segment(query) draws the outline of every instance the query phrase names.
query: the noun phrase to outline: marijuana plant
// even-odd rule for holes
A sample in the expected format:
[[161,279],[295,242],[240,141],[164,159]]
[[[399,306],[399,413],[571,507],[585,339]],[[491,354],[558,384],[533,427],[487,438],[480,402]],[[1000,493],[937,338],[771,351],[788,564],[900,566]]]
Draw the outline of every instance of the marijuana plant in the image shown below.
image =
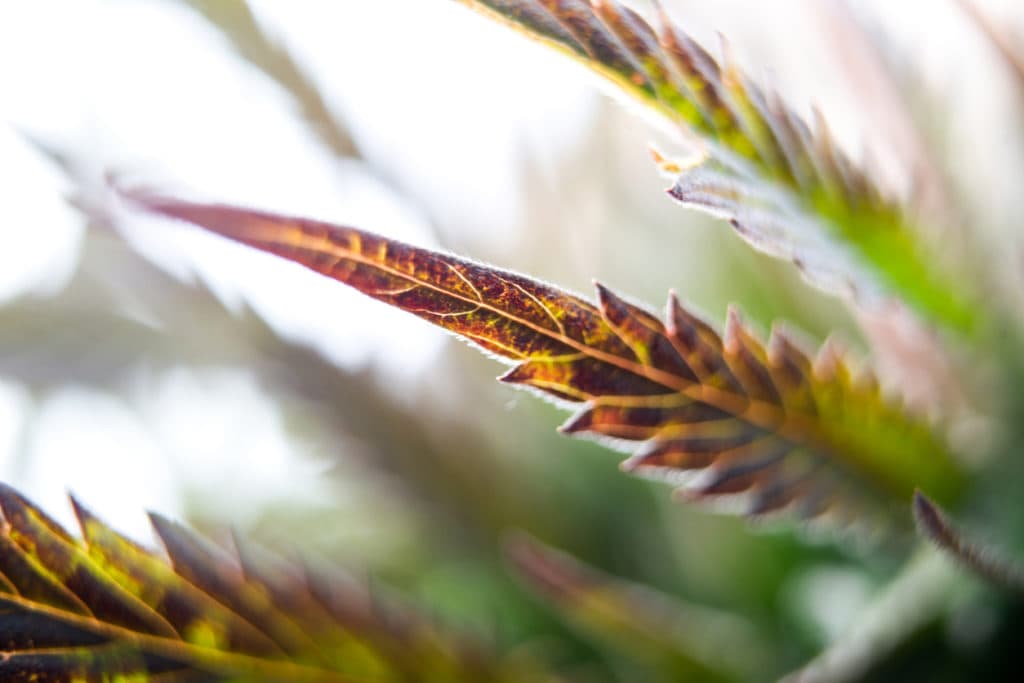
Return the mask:
[[[1024,573],[1008,551],[997,555],[965,529],[989,524],[991,538],[1012,532],[1012,522],[993,519],[984,500],[1020,483],[1011,452],[950,438],[955,409],[924,414],[899,396],[898,379],[875,374],[832,339],[814,351],[782,322],[764,340],[730,307],[720,327],[704,319],[673,291],[662,315],[600,283],[591,300],[525,275],[391,239],[363,229],[224,204],[198,202],[118,183],[114,193],[129,209],[192,224],[223,237],[295,262],[455,334],[509,367],[499,381],[534,392],[574,412],[558,431],[585,436],[630,453],[620,469],[671,482],[683,504],[711,507],[745,517],[750,526],[770,517],[781,528],[819,531],[835,543],[904,567],[850,632],[793,674],[792,680],[873,680],[902,675],[900,655],[958,604],[999,606],[988,645],[995,662],[1013,637]],[[839,298],[864,321],[897,321],[942,357],[969,405],[977,395],[1001,395],[1023,375],[1017,355],[1020,315],[990,293],[1001,285],[967,257],[958,262],[927,237],[930,215],[919,196],[896,197],[839,147],[822,115],[808,121],[726,58],[717,60],[655,3],[649,17],[614,0],[461,0],[462,4],[567,54],[605,78],[623,96],[649,109],[695,149],[681,161],[658,153],[654,162],[671,178],[670,199],[721,218],[750,246],[796,265],[811,285]],[[0,673],[6,681],[488,681],[591,680],[542,655],[518,656],[436,624],[409,605],[394,606],[337,575],[325,575],[237,542],[234,550],[212,543],[157,515],[151,520],[168,558],[126,539],[73,501],[82,532],[78,540],[8,486],[0,489]],[[786,646],[751,620],[620,580],[522,533],[507,541],[505,565],[580,634],[643,665],[649,680],[765,680],[783,674],[775,651]],[[287,54],[253,49],[259,29],[244,11],[231,41],[259,67],[283,80],[300,78]],[[1004,413],[982,401],[955,410],[991,413],[1015,449],[1014,405]],[[328,116],[315,88],[292,89],[311,118]],[[338,155],[357,154],[356,143],[340,130],[320,131]],[[973,519],[968,525],[953,523],[939,505]],[[894,353],[881,339],[873,350],[881,357]],[[992,450],[982,468],[974,451]]]

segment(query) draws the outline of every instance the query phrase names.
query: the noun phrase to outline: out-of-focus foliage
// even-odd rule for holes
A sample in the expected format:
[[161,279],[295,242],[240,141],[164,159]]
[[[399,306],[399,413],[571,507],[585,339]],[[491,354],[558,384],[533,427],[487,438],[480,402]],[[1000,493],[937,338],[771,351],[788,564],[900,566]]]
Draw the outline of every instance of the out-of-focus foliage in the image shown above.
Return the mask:
[[[74,538],[11,489],[4,490],[2,662],[40,680],[170,667],[153,680],[191,680],[183,666],[224,674],[268,672],[265,652],[248,659],[240,650],[277,628],[282,612],[295,624],[312,624],[340,598],[352,609],[318,622],[359,655],[330,665],[375,680],[494,680],[560,680],[593,683],[778,680],[802,681],[1007,680],[1017,674],[1024,607],[1017,593],[1024,535],[1020,337],[1019,199],[1005,189],[1024,129],[980,131],[1001,141],[984,166],[949,132],[980,86],[998,91],[985,66],[940,92],[913,59],[921,46],[882,33],[866,3],[814,5],[809,23],[840,68],[826,84],[856,92],[853,119],[892,145],[905,192],[893,192],[869,159],[854,161],[835,110],[812,116],[755,79],[761,63],[716,52],[691,21],[731,3],[462,0],[574,56],[672,123],[667,131],[697,154],[648,162],[647,131],[612,103],[595,100],[558,143],[522,136],[512,175],[475,149],[472,165],[452,162],[467,131],[457,131],[428,162],[434,171],[460,168],[523,203],[479,216],[476,196],[403,173],[423,156],[417,145],[383,147],[366,120],[376,94],[391,94],[385,136],[413,129],[434,108],[453,120],[496,80],[511,93],[544,80],[530,71],[527,41],[514,67],[491,58],[503,50],[495,27],[452,3],[393,0],[397,21],[357,21],[374,48],[341,60],[342,26],[328,22],[330,60],[317,62],[315,25],[293,34],[286,4],[160,0],[117,9],[119,36],[148,35],[135,21],[154,7],[216,45],[208,56],[238,63],[220,87],[228,99],[246,79],[272,83],[263,97],[246,90],[246,114],[278,110],[340,171],[324,183],[343,196],[369,178],[447,247],[538,276],[536,281],[363,233],[347,233],[427,260],[448,289],[431,299],[418,283],[393,301],[457,332],[468,331],[454,300],[498,275],[516,283],[518,314],[538,326],[527,358],[506,346],[497,319],[477,336],[537,389],[583,408],[566,426],[602,436],[600,446],[551,433],[557,408],[489,382],[494,364],[451,343],[420,374],[343,362],[225,284],[230,244],[217,242],[219,279],[165,265],[172,226],[119,212],[81,170],[95,163],[124,175],[148,161],[135,145],[119,157],[73,126],[57,132],[20,120],[70,190],[84,224],[75,270],[44,293],[21,293],[0,305],[0,406],[16,396],[22,412],[1,464],[4,478],[34,491],[42,480],[79,490],[79,473],[109,480],[104,494],[80,496],[87,503],[138,499],[131,474],[106,465],[93,446],[54,434],[53,407],[67,396],[90,396],[76,408],[89,421],[98,402],[114,403],[157,447],[142,460],[181,506],[175,513],[219,543],[208,543],[176,523],[157,523],[168,557],[120,534],[78,505],[82,539]],[[865,544],[858,533],[818,537],[797,520],[769,526],[669,499],[660,483],[622,476],[606,441],[636,451],[628,468],[661,464],[689,493],[748,489],[743,500],[787,502],[785,476],[803,473],[815,487],[788,490],[812,514],[815,491],[847,518],[881,503],[890,522],[918,522],[924,542],[900,534]],[[548,296],[597,333],[592,346],[631,367],[602,392],[580,392],[579,362],[553,363],[538,350],[563,341]],[[797,426],[784,456],[742,446],[703,454],[672,450],[709,424],[748,424],[755,415],[770,434]],[[996,44],[955,45],[958,64],[985,49],[1014,67],[1011,37],[1023,31],[979,3],[965,3],[959,29]],[[212,121],[229,100],[191,96],[192,73],[123,79],[147,49],[121,50],[109,77],[120,90],[153,82]],[[288,133],[269,125],[245,144],[244,164],[281,169],[279,186],[306,187],[324,179],[324,167],[281,164],[267,150]],[[595,275],[652,302],[672,287],[683,294],[665,321],[600,286],[596,305],[539,282],[582,288]],[[250,491],[246,477],[264,464],[263,423],[278,423],[288,447],[267,494]],[[245,378],[244,390],[203,403],[194,390],[153,406],[170,377],[201,384],[222,375]],[[132,141],[108,124],[95,78],[80,84],[41,77],[51,91],[80,92],[103,140]],[[339,296],[315,310],[320,321],[344,320],[354,338],[379,323]],[[168,594],[195,598],[203,624],[235,625],[254,637],[225,645],[226,628],[187,628],[186,613],[160,601]],[[664,396],[685,396],[689,405],[621,404],[644,381],[672,376]],[[733,233],[771,255],[792,260],[821,288],[855,295],[850,311],[800,282],[795,269],[749,250]],[[273,661],[274,679],[315,677],[300,646]],[[701,212],[681,212],[659,191],[657,170],[672,175],[672,197],[732,221],[735,231],[721,231]],[[775,319],[793,320],[822,351],[814,361],[785,333],[759,334]],[[749,326],[730,313],[722,336],[692,310],[720,310],[735,300],[749,315]],[[826,338],[832,332],[871,347],[873,375]],[[418,69],[458,40],[459,30],[482,37],[443,68]],[[744,9],[762,32],[790,8],[754,2]],[[862,57],[881,64],[893,92],[859,82]],[[313,215],[325,209],[266,198],[271,210]],[[283,284],[286,265],[265,258],[267,290]],[[178,441],[195,446],[203,433],[214,437],[193,461],[180,456]],[[388,234],[394,214],[351,223]],[[891,118],[900,118],[911,147],[887,139]],[[377,88],[355,97],[346,89],[356,73]],[[370,578],[342,582],[325,566],[340,566]],[[39,222],[21,216],[11,236],[32,235]],[[264,409],[243,420],[224,419],[249,408],[254,393]],[[922,497],[907,505],[915,485],[939,500],[948,514]],[[222,570],[216,587],[188,567]],[[363,283],[394,277],[364,264]],[[187,548],[211,552],[196,565],[182,559]],[[374,15],[384,3],[338,3]],[[221,148],[196,132],[207,161]],[[741,57],[750,36],[727,31]],[[222,430],[259,436],[215,443]],[[226,525],[239,525],[235,543],[218,541]],[[696,423],[695,407],[726,411]],[[38,445],[63,442],[63,461]],[[498,121],[479,115],[474,122],[495,133]],[[401,77],[381,78],[394,56]],[[170,115],[158,136],[184,126]],[[205,475],[211,462],[224,464],[220,479]],[[251,598],[274,608],[256,618]],[[160,423],[167,409],[190,421]],[[809,40],[799,60],[818,62]],[[63,506],[49,498],[42,507],[58,516]],[[77,56],[54,38],[53,54]]]
[[[621,650],[634,657],[652,662],[654,667],[682,680],[720,681],[752,678],[767,659],[761,642],[751,624],[730,614],[683,603],[667,595],[605,575],[529,537],[520,536],[509,539],[507,552],[516,572],[539,598],[551,602],[569,623],[590,634],[605,647]],[[742,652],[745,656],[735,657],[720,646],[723,642]]]
[[383,603],[341,576],[318,576],[306,568],[241,549],[232,554],[162,516],[151,519],[169,560],[125,538],[72,500],[81,529],[81,543],[10,487],[0,488],[3,533],[0,540],[0,620],[4,653],[0,673],[3,680],[49,681],[106,680],[207,682],[230,681],[353,683],[357,681],[537,681],[545,678],[520,666],[501,664],[476,645],[446,635],[425,619]]
[[898,296],[925,317],[962,332],[974,329],[982,316],[966,286],[951,283],[916,236],[902,207],[883,196],[867,173],[853,165],[833,140],[825,119],[818,116],[813,130],[776,96],[754,85],[733,63],[722,66],[703,48],[673,24],[659,5],[657,28],[616,0],[573,0],[559,3],[530,0],[464,0],[465,4],[498,17],[576,57],[667,118],[696,132],[707,145],[698,162],[660,161],[664,170],[679,174],[669,193],[680,202],[726,217],[741,236],[761,251],[793,261],[813,284],[833,293],[847,294],[874,307],[887,296]]

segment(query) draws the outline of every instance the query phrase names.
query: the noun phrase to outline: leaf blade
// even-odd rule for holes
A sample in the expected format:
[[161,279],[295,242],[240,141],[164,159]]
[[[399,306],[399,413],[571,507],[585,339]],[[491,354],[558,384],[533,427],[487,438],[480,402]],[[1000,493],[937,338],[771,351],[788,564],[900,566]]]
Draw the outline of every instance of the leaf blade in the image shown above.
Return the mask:
[[707,470],[712,479],[696,491],[699,498],[746,492],[757,493],[752,511],[792,507],[803,517],[818,517],[835,505],[873,508],[908,502],[915,487],[927,482],[951,497],[958,487],[959,475],[940,440],[894,405],[882,400],[871,383],[853,383],[845,359],[831,351],[817,367],[778,329],[765,349],[732,313],[723,338],[670,297],[667,323],[599,285],[597,305],[524,276],[391,240],[358,229],[220,205],[129,194],[129,198],[148,211],[195,224],[210,231],[304,265],[461,336],[514,365],[501,380],[533,388],[562,400],[585,405],[562,429],[655,446],[628,461],[630,468],[682,469],[679,453],[702,452],[707,458],[690,458],[690,467]]
[[[757,250],[794,262],[810,283],[830,293],[853,297],[860,305],[877,306],[887,297],[901,298],[921,317],[967,337],[982,329],[987,314],[967,282],[954,285],[918,236],[912,218],[877,188],[868,174],[851,162],[836,145],[821,114],[816,114],[814,130],[774,95],[758,88],[726,58],[721,65],[671,21],[658,2],[652,23],[615,0],[459,0],[468,7],[567,54],[613,83],[620,91],[701,140],[707,157],[726,170],[734,193],[738,189],[741,201],[722,204],[719,198],[680,199],[682,204],[728,218],[738,234]],[[690,176],[701,168],[680,170],[674,163],[661,164],[676,177],[670,194],[679,199],[694,182]],[[758,202],[766,191],[775,198],[769,211],[741,210],[748,204]]]
[[[242,680],[254,683],[390,683],[421,674],[454,683],[484,680],[507,683],[539,679],[530,666],[507,664],[468,640],[458,639],[410,613],[382,615],[372,603],[349,599],[352,586],[325,576],[322,589],[331,599],[292,600],[306,589],[295,577],[303,574],[281,559],[274,569],[259,566],[251,557],[247,562],[164,520],[160,522],[162,534],[179,559],[171,564],[113,531],[75,502],[86,540],[79,542],[9,486],[0,483],[0,537],[11,542],[0,545],[0,569],[9,577],[10,558],[30,557],[41,573],[66,586],[79,602],[66,602],[60,595],[26,591],[22,575],[13,576],[10,591],[0,595],[0,679],[45,681],[120,680],[185,683],[225,683]],[[280,646],[268,636],[287,633],[289,627],[303,637]],[[246,621],[245,606],[260,605],[259,622]],[[220,582],[193,583],[189,577],[221,577]],[[347,599],[347,610],[327,608]]]

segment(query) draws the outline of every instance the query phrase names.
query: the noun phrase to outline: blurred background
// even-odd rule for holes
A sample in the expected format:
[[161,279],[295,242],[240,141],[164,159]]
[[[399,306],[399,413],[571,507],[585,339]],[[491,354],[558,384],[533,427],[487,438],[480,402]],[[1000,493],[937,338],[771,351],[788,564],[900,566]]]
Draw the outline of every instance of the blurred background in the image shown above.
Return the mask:
[[[620,474],[619,454],[554,433],[565,413],[492,380],[502,367],[435,329],[292,265],[181,226],[131,214],[110,199],[105,174],[165,190],[353,225],[537,276],[589,296],[594,278],[657,309],[671,287],[717,325],[732,301],[760,331],[784,317],[816,344],[834,331],[861,354],[868,350],[844,307],[804,286],[792,267],[756,255],[721,223],[671,204],[648,150],[685,155],[687,145],[605,96],[583,69],[447,0],[310,1],[44,0],[0,5],[0,353],[0,477],[70,524],[69,489],[111,524],[149,543],[145,510],[155,510],[216,534],[230,528],[278,549],[335,563],[403,590],[432,612],[508,647],[536,649],[586,680],[660,680],[657,667],[637,668],[559,622],[511,576],[501,552],[504,538],[519,529],[616,576],[737,616],[758,632],[768,653],[764,671],[783,673],[837,638],[893,571],[892,563],[782,530],[752,530],[742,522],[674,504],[667,486]],[[907,191],[910,169],[930,168],[948,196],[968,197],[966,223],[988,225],[993,235],[1016,229],[1023,129],[1012,70],[955,1],[664,1],[674,19],[718,55],[721,35],[754,79],[781,90],[802,114],[818,105],[854,158],[869,160],[897,193]],[[976,3],[1011,34],[1024,28],[1014,1]]]

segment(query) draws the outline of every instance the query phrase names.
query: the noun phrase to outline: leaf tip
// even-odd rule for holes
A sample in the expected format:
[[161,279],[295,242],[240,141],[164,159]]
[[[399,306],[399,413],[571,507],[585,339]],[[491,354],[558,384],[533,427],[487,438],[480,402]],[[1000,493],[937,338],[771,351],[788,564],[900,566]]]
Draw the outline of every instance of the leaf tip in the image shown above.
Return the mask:
[[620,462],[617,469],[624,473],[634,473],[642,464],[646,456],[641,453],[637,453]]
[[935,541],[945,536],[948,525],[941,511],[920,489],[915,489],[913,496],[912,509],[915,520],[922,533]]
[[735,304],[728,304],[726,319],[723,338],[723,343],[725,348],[728,353],[737,353],[742,346],[743,329],[744,325],[741,313]]
[[72,493],[68,492],[67,496],[72,508],[74,514],[84,538],[88,538],[87,528],[90,523],[97,521],[97,517]]
[[573,434],[589,430],[593,423],[593,413],[589,408],[581,411],[575,414],[557,428],[559,433],[566,434]]
[[823,381],[832,381],[840,374],[844,364],[845,349],[841,342],[834,336],[829,336],[823,344],[814,360],[813,367],[814,374]]

